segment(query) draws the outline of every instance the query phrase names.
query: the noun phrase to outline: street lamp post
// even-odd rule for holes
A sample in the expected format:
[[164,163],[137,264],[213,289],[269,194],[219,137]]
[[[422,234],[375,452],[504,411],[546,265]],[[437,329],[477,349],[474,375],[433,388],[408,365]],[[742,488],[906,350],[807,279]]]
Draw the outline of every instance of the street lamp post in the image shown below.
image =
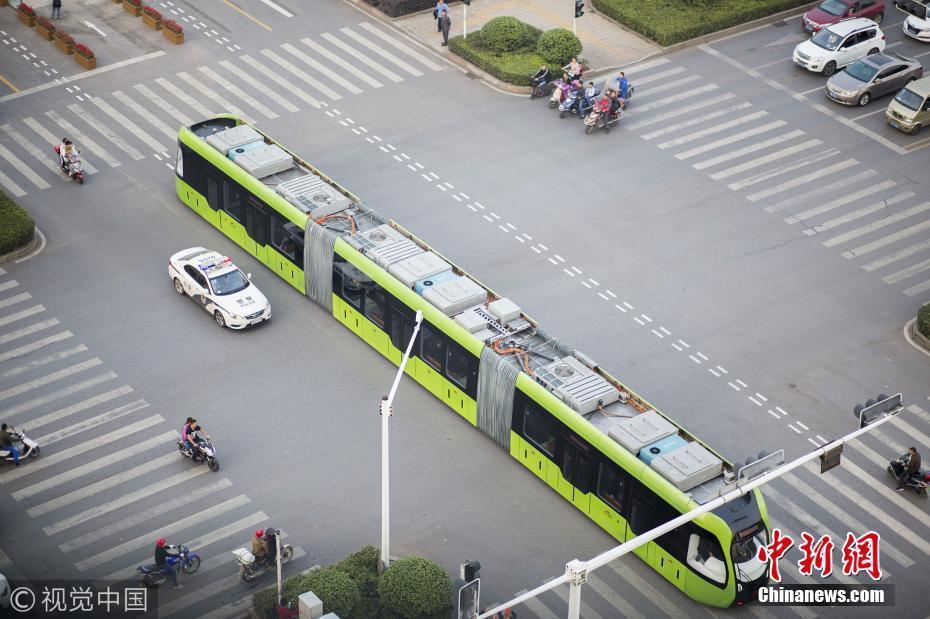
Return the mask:
[[380,404],[382,451],[382,516],[381,545],[381,560],[379,566],[379,572],[383,572],[389,565],[389,524],[390,520],[389,511],[390,506],[389,497],[389,418],[392,414],[392,403],[406,364],[417,336],[423,318],[422,311],[417,310],[414,329],[400,364],[389,394],[383,397]]

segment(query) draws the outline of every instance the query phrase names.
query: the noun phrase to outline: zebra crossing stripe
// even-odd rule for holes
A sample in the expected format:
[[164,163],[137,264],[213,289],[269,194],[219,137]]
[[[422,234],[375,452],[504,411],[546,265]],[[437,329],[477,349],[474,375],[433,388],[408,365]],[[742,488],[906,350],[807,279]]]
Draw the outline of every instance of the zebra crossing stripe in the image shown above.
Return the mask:
[[[191,504],[191,496],[186,492],[181,492],[170,500],[160,502],[144,510],[122,518],[115,523],[109,523],[102,527],[73,539],[59,545],[59,549],[66,554],[124,530],[132,528],[148,520],[167,513],[172,513]],[[96,518],[168,489],[179,484],[191,481],[199,476],[211,472],[207,466],[198,466],[154,483],[139,490],[122,496],[114,500],[95,507],[67,519],[67,527],[57,522],[55,526],[59,531]],[[233,485],[229,479],[224,477],[196,488],[198,498],[207,496]]]
[[[96,406],[132,392],[132,387],[125,385],[120,387],[67,406],[37,418],[29,420],[29,427],[33,429],[58,421],[77,413],[87,410]],[[70,395],[78,391],[116,378],[116,374],[112,371],[92,379],[71,386],[61,391],[65,395],[49,394],[49,396],[56,395],[56,399]],[[130,404],[126,404],[124,408],[135,410],[139,410],[149,405],[143,400],[138,400]],[[48,396],[39,399],[46,400]]]
[[310,66],[333,82],[339,85],[348,91],[353,94],[359,94],[363,91],[344,78],[321,63],[312,58],[301,50],[288,43],[280,46],[281,48]]
[[678,160],[684,160],[719,148],[781,127],[787,124],[785,121],[778,120],[759,126],[753,128],[701,146],[675,155]]
[[607,601],[611,607],[619,610],[622,616],[631,619],[646,619],[644,615],[637,610],[621,596],[618,592],[613,589],[595,574],[589,575],[587,584],[599,595]]
[[342,99],[342,95],[336,92],[318,80],[292,64],[271,50],[267,49],[263,49],[260,53],[287,71],[296,76],[326,96],[333,100],[337,100]]
[[61,175],[59,167],[55,160],[55,155],[51,151],[43,152],[36,146],[26,139],[21,133],[17,131],[9,124],[0,125],[0,131],[6,134],[21,147],[25,150],[57,177],[64,179]]
[[[844,258],[857,257],[896,242],[900,240],[921,232],[930,228],[930,220],[926,220],[862,246],[855,248],[844,253]],[[923,204],[923,206],[930,207],[930,202]]]
[[0,318],[0,326],[4,326],[36,314],[45,311],[45,307],[40,304],[29,308]]
[[443,67],[430,60],[424,55],[405,45],[368,22],[361,22],[359,26],[395,48],[405,53],[409,56],[415,59],[428,68],[434,71],[439,71]]
[[156,139],[120,112],[114,108],[100,97],[94,97],[91,100],[97,107],[127,129],[154,152],[159,153],[165,150],[164,146]]
[[0,335],[0,344],[5,344],[27,336],[59,324],[58,320],[53,318],[33,324],[18,330],[6,334]]
[[140,421],[111,430],[104,435],[99,436],[42,458],[32,463],[30,467],[25,467],[3,474],[0,478],[0,486],[22,478],[28,476],[82,454],[109,444],[163,422],[164,418],[157,414]]
[[[56,497],[50,500],[27,509],[27,514],[31,517],[37,517],[90,497],[104,490],[108,490],[122,483],[136,478],[169,464],[178,463],[178,455],[172,451],[162,456],[148,461],[142,464],[82,487],[76,490]],[[67,520],[42,528],[47,535],[53,535],[67,526],[63,525],[78,515],[72,515]]]
[[769,112],[763,111],[758,111],[725,122],[708,127],[704,129],[672,140],[657,144],[658,149],[666,149],[700,139],[707,136],[730,129],[767,116]]
[[[686,68],[679,66],[673,68],[658,72],[644,77],[636,78],[634,84],[636,86],[650,83],[662,80],[666,78],[686,72]],[[630,73],[631,69],[627,69],[625,72]],[[651,93],[655,89],[650,89]],[[701,76],[695,76],[699,78]]]
[[[698,81],[703,79],[701,76],[693,74],[682,78],[648,89],[648,91],[637,97],[637,101],[641,101],[643,97],[649,100],[655,95],[668,90],[676,90],[680,89],[685,85],[692,82]],[[605,89],[608,87],[609,83],[614,78],[609,78],[606,82]]]
[[[862,266],[863,269],[869,272],[883,267],[910,256],[924,251],[930,248],[930,239],[914,244],[896,252],[888,255]],[[884,207],[884,203],[878,203],[877,206]],[[911,194],[909,197],[913,197],[914,193],[906,192]]]
[[19,286],[18,281],[14,280],[10,280],[5,282],[0,283],[0,292],[2,292]]
[[233,498],[181,519],[167,525],[162,526],[121,544],[115,545],[102,552],[93,555],[75,563],[75,567],[82,572],[94,568],[126,554],[150,546],[154,538],[175,535],[193,526],[201,524],[235,509],[249,503],[250,499],[244,495],[239,495]]
[[783,134],[758,142],[743,147],[714,157],[710,159],[693,164],[692,167],[699,170],[718,165],[764,149],[776,145],[780,145],[787,141],[804,135],[804,131],[800,130],[793,130]]
[[[320,102],[316,99],[279,74],[279,73],[268,68],[255,59],[248,55],[244,55],[239,58],[245,63],[257,70],[260,74],[274,82],[279,86],[290,92],[306,103],[316,108],[320,108]],[[228,61],[220,61],[221,66],[234,73],[240,72],[240,69]]]
[[[31,117],[27,117],[21,120],[40,136],[46,140],[50,144],[54,146],[61,144],[61,139],[53,134]],[[81,160],[85,170],[89,174],[94,174],[98,172],[97,168],[93,166],[89,161]],[[53,161],[57,157],[51,149],[48,154]],[[56,167],[56,175],[59,170]]]
[[636,105],[637,114],[654,109],[662,107],[682,101],[694,98],[698,98],[699,95],[719,89],[716,84],[711,83],[696,88],[690,89],[685,92],[663,98],[657,101],[643,105]]
[[[530,611],[532,613],[540,619],[560,619],[559,616],[554,613],[540,601],[538,597],[526,599],[522,602]],[[515,598],[528,592],[525,589],[516,593]]]
[[131,110],[144,119],[166,137],[174,142],[177,137],[177,131],[173,130],[141,105],[121,90],[116,90],[111,93],[122,105]]
[[188,84],[192,88],[198,91],[217,105],[218,109],[226,113],[230,113],[243,118],[250,123],[256,123],[253,119],[238,107],[224,98],[208,86],[186,72],[178,72],[177,76]]
[[827,240],[823,242],[823,246],[830,247],[845,243],[851,240],[880,229],[926,211],[930,208],[930,202],[926,202],[878,220]]
[[[25,292],[0,300],[0,309],[2,309],[19,303],[28,300],[32,298],[31,293]],[[4,355],[0,355],[0,359],[1,361]]]
[[16,197],[22,197],[26,195],[26,192],[8,176],[0,170],[0,183],[5,187]]
[[121,407],[90,418],[36,439],[40,445],[48,445],[81,433],[133,413],[136,409],[129,407]]
[[[117,375],[111,371],[77,383],[22,403],[4,410],[4,414],[8,419],[28,411],[56,400],[61,399],[111,380],[117,378]],[[30,428],[40,427],[37,421],[47,423],[46,419],[49,415],[33,420],[29,420]]]
[[71,366],[7,389],[0,391],[0,401],[17,396],[37,388],[44,386],[61,379],[74,375],[83,371],[97,366],[103,363],[97,356],[93,358]]
[[687,616],[688,613],[679,608],[668,599],[668,596],[660,594],[659,591],[632,569],[623,561],[623,560],[610,562],[608,566],[624,580],[632,586],[634,590],[642,593],[655,605],[670,617],[678,617]]
[[805,175],[791,179],[780,184],[746,196],[747,199],[754,202],[773,196],[804,184],[835,173],[859,164],[856,159],[851,158],[843,161],[820,169]]
[[842,153],[837,149],[828,149],[803,157],[794,159],[792,163],[786,164],[779,167],[773,167],[765,171],[757,173],[742,180],[731,183],[727,185],[730,189],[735,191],[744,189],[753,185],[773,179],[798,169],[809,168],[815,163],[840,155]]
[[[603,619],[603,617],[593,608],[586,602],[584,596],[582,596],[580,607],[580,616],[585,617],[585,619]],[[567,606],[569,602],[569,594],[565,585],[551,590],[550,591],[562,600],[565,604]]]
[[319,36],[328,42],[376,71],[380,73],[392,81],[398,83],[404,79],[395,73],[347,44],[330,33],[324,33]]
[[[88,351],[87,345],[80,344],[78,345],[34,360],[6,371],[0,374],[0,379],[4,379],[9,378],[24,372],[27,372],[41,366],[61,360],[78,353]],[[27,348],[33,346],[30,344],[25,347],[21,347],[19,356],[23,356],[21,348]],[[32,351],[37,350],[43,346],[36,348],[32,348]]]
[[628,73],[636,73],[644,71],[667,64],[671,61],[664,57],[660,57],[624,68],[624,71]]
[[774,152],[719,171],[710,175],[710,179],[721,180],[742,172],[782,159],[801,152],[805,152],[823,143],[818,139],[811,139],[784,149],[780,149]]
[[[181,111],[143,84],[135,84],[134,89],[156,105],[183,125],[188,126],[193,124],[193,120]],[[159,83],[168,90],[174,90],[174,87],[168,82],[169,86]],[[177,132],[174,132],[175,137]]]
[[113,131],[96,117],[80,105],[75,103],[67,106],[73,113],[89,124],[105,137],[131,157],[132,159],[137,161],[145,158],[142,154],[115,132]]
[[[46,111],[45,115],[55,122],[67,132],[72,135],[77,139],[79,144],[85,145],[94,152],[111,167],[117,167],[121,165],[119,161],[114,158],[104,149],[98,144],[80,131],[55,111]],[[86,166],[86,161],[83,160]]]
[[11,493],[12,497],[17,501],[30,497],[68,482],[82,477],[92,472],[100,470],[112,464],[126,461],[127,459],[145,452],[168,441],[176,441],[179,436],[178,432],[172,430],[134,444],[124,449],[114,452],[83,465],[71,468],[64,472]]
[[[873,168],[863,171],[833,182],[823,186],[818,187],[817,195],[830,195],[831,193],[846,190],[852,182],[861,181],[877,176],[878,174]],[[770,206],[766,206],[764,210],[769,213],[773,213],[790,208],[805,202],[811,199],[811,195],[807,192],[801,192],[800,194],[792,197]]]
[[419,77],[423,75],[423,73],[403,60],[399,58],[390,52],[363,37],[349,28],[345,27],[340,29],[344,34],[402,69],[411,75]]
[[[188,95],[184,88],[178,88],[166,78],[156,78],[156,83],[166,90],[173,94],[186,105],[195,111],[200,116],[205,118],[214,116],[214,113],[209,110],[192,97]],[[192,121],[184,124],[194,124]],[[134,87],[139,88],[139,86]]]
[[930,280],[921,283],[910,287],[902,291],[908,296],[915,296],[919,294],[922,294],[930,289]]
[[300,108],[293,104],[282,96],[277,93],[271,88],[264,84],[253,76],[245,72],[241,67],[237,67],[227,60],[219,61],[219,65],[223,67],[233,74],[243,79],[265,94],[280,105],[289,112],[294,113],[300,112]]
[[721,95],[701,100],[696,103],[678,108],[662,114],[658,114],[647,119],[627,123],[626,126],[631,129],[636,129],[665,121],[671,118],[683,115],[733,99],[735,95],[731,93],[725,93]]
[[325,57],[345,71],[354,75],[374,88],[381,88],[383,84],[357,68],[351,64],[309,38],[302,38],[300,42],[309,47],[318,54]]
[[882,192],[896,186],[897,182],[890,180],[886,180],[853,193],[836,199],[821,205],[784,219],[787,224],[793,224],[822,214],[878,192]]
[[278,117],[278,114],[241,89],[231,82],[214,71],[210,67],[202,66],[197,69],[206,76],[213,80],[240,99],[269,119],[274,119]]

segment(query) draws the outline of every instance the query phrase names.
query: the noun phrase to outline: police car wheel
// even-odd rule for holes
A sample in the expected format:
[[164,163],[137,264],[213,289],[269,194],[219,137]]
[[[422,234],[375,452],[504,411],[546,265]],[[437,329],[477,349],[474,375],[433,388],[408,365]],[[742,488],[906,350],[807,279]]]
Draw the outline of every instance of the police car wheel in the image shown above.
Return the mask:
[[174,287],[176,291],[179,295],[185,295],[185,292],[182,284],[178,278],[174,278],[173,283],[174,283]]
[[217,325],[222,328],[226,326],[226,322],[221,312],[218,310],[214,312],[214,318]]

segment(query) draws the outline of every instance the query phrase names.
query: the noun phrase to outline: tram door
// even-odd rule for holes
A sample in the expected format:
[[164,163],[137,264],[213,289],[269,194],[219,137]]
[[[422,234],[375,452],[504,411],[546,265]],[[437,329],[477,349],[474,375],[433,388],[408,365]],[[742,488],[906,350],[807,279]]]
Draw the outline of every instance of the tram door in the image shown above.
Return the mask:
[[590,508],[590,495],[595,469],[595,461],[590,446],[579,437],[570,433],[563,442],[560,465],[561,473],[559,481],[559,490],[563,496],[571,501],[587,514]]

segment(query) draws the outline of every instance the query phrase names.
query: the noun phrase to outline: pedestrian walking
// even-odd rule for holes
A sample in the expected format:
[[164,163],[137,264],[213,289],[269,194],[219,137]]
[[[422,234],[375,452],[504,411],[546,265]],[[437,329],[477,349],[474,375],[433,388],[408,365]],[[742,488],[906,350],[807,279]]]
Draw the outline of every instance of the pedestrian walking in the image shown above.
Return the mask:
[[442,32],[442,16],[443,12],[448,13],[449,8],[444,0],[438,0],[438,1],[434,10],[434,18],[437,19],[437,32]]
[[451,20],[447,11],[442,11],[439,18],[440,26],[443,37],[443,42],[440,44],[447,47],[448,43],[449,34],[451,26]]
[[60,15],[61,9],[61,0],[52,0],[52,4],[51,19],[59,20],[61,19]]

